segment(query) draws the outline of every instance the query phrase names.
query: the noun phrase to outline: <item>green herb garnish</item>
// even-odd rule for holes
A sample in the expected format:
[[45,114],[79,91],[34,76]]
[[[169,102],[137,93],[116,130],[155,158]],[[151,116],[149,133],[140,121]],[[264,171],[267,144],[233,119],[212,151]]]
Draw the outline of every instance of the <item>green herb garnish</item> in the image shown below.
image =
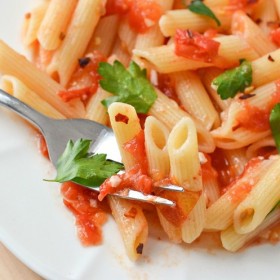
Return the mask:
[[[194,13],[205,16],[209,17],[215,21],[218,26],[222,25],[221,24],[221,22],[219,20],[210,8],[205,5],[201,0],[194,0],[187,6],[188,8],[188,9]],[[184,1],[182,2],[186,5],[184,2]]]
[[250,62],[246,60],[241,60],[241,65],[233,69],[225,71],[225,72],[217,77],[213,80],[212,85],[215,87],[217,87],[217,91],[221,98],[222,99],[224,100],[229,98],[233,98],[238,92],[242,92],[244,91],[246,87],[250,86],[252,83],[252,67]]
[[113,65],[105,62],[100,62],[98,69],[98,73],[103,77],[100,81],[100,86],[105,90],[115,95],[102,101],[102,104],[108,108],[111,103],[116,102],[121,102],[133,105],[137,113],[147,113],[153,104],[157,97],[157,95],[153,87],[147,78],[147,74],[145,68],[143,71],[136,63],[132,61],[127,70],[119,61],[115,61]]
[[279,103],[275,105],[271,111],[269,120],[270,124],[271,131],[276,145],[276,147],[279,153],[280,153],[280,103]]
[[104,180],[123,169],[123,164],[109,160],[106,160],[106,154],[91,154],[88,152],[91,144],[91,140],[79,139],[74,143],[71,139],[67,144],[66,149],[58,160],[57,165],[57,175],[55,179],[49,181],[61,182],[72,181],[76,183],[84,185],[90,187],[94,187],[98,186],[104,182]]

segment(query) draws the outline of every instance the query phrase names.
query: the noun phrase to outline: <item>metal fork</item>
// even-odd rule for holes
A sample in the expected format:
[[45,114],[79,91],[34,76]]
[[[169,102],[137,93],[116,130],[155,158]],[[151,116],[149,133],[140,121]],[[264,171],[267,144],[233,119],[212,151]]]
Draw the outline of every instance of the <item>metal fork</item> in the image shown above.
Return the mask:
[[[14,111],[37,127],[42,133],[45,138],[47,145],[50,159],[55,166],[59,157],[65,149],[66,145],[69,140],[75,141],[81,138],[93,140],[90,150],[93,153],[103,153],[107,154],[107,158],[112,160],[121,162],[121,158],[116,140],[113,131],[108,127],[92,121],[84,119],[52,119],[43,115],[21,101],[2,90],[0,90],[0,104]],[[145,195],[140,192],[132,190],[126,190],[119,193],[112,194],[122,198],[147,202],[154,204],[158,204],[170,206],[175,206],[174,202],[158,196],[150,195]],[[158,187],[164,190],[183,192],[183,188],[173,185]],[[99,187],[89,189],[99,191]]]

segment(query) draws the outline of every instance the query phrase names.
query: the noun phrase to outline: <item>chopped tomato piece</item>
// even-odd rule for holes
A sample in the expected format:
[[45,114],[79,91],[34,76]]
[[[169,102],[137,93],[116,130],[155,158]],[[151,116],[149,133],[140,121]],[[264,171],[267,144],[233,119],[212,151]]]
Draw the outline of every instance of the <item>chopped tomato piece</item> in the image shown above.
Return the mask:
[[162,14],[162,10],[160,5],[153,0],[134,0],[132,3],[130,11],[128,16],[130,25],[133,29],[139,33],[143,33],[147,31],[150,27],[155,25],[158,21],[160,18]]
[[276,29],[271,31],[270,34],[272,41],[278,46],[280,46],[280,28],[278,28]]
[[102,240],[102,233],[101,226],[105,223],[107,219],[107,215],[105,212],[105,208],[100,206],[101,205],[97,198],[98,193],[90,190],[71,182],[67,182],[62,184],[61,188],[61,192],[64,198],[64,203],[67,207],[74,215],[76,219],[77,232],[82,244],[86,246],[100,244]]
[[86,55],[86,57],[79,59],[79,66],[77,70],[73,75],[71,81],[69,82],[67,90],[59,92],[58,95],[66,102],[67,102],[75,98],[78,98],[85,102],[90,97],[95,93],[98,87],[99,81],[101,78],[97,71],[100,62],[105,62],[106,58],[98,51],[94,51]]
[[204,183],[214,178],[215,180],[218,176],[218,175],[217,171],[213,168],[212,163],[211,157],[209,155],[205,154],[204,155],[207,159],[206,163],[205,163],[201,165],[202,177]]
[[214,58],[216,58],[218,54],[220,43],[217,42],[205,36],[200,34],[197,32],[193,32],[189,30],[185,30],[177,29],[174,39],[175,43],[175,54],[189,59],[198,60],[206,62],[212,62]]

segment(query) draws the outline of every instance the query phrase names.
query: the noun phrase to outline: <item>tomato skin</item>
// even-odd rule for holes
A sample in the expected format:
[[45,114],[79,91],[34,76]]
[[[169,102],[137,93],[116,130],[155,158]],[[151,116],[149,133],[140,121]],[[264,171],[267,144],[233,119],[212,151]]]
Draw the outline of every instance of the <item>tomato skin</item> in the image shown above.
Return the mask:
[[270,34],[271,40],[278,46],[280,46],[280,28],[278,28],[276,29],[271,31]]
[[148,31],[150,27],[156,24],[159,20],[163,12],[161,7],[156,1],[152,0],[108,0],[106,6],[106,15],[114,14],[118,14],[122,16],[127,16],[129,24],[132,29],[138,33],[144,33]]
[[175,47],[175,54],[189,59],[197,60],[207,62],[212,62],[218,55],[219,45],[221,44],[205,36],[198,33],[199,32],[194,32],[187,30],[177,29],[176,33],[174,37]]
[[159,4],[158,4],[153,0],[134,0],[132,3],[130,11],[128,16],[130,25],[136,32],[141,33],[145,33],[149,28],[150,27],[156,24],[159,20],[162,14],[162,10]]

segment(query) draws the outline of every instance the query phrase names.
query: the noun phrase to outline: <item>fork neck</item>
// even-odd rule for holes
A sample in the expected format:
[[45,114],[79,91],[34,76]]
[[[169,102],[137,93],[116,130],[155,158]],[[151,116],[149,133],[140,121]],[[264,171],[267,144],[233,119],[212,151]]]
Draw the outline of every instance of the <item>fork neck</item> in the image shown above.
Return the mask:
[[41,130],[42,130],[42,128],[41,124],[43,124],[47,117],[46,117],[33,109],[30,106],[11,95],[0,89],[0,104],[12,110],[36,126]]

